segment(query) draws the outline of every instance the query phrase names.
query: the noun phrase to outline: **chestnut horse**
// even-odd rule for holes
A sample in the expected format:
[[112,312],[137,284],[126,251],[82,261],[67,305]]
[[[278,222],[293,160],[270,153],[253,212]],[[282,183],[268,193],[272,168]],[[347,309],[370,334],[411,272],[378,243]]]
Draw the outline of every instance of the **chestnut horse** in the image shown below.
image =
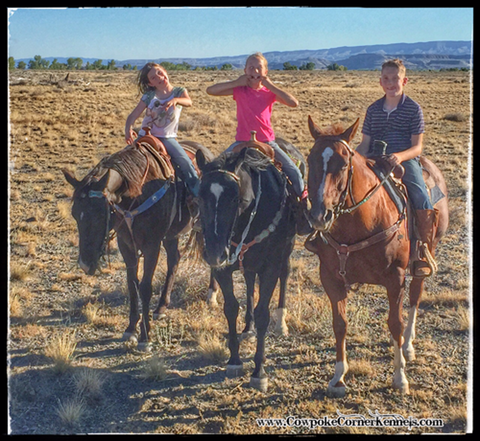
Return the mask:
[[[424,279],[414,277],[410,285],[410,312],[405,334],[402,313],[402,304],[405,287],[405,276],[410,256],[410,241],[408,233],[406,210],[399,210],[387,192],[383,184],[367,164],[367,159],[354,151],[349,144],[354,137],[359,125],[359,120],[346,130],[335,126],[326,131],[321,131],[309,117],[309,129],[315,141],[307,160],[309,168],[308,179],[309,198],[312,206],[308,217],[316,232],[305,243],[306,248],[319,256],[321,282],[331,302],[333,317],[333,325],[336,342],[336,360],[335,373],[326,391],[330,396],[341,397],[345,395],[344,377],[348,369],[345,340],[347,327],[346,305],[349,288],[351,283],[368,283],[386,287],[389,303],[388,326],[393,338],[394,350],[394,370],[393,387],[404,393],[409,393],[409,385],[405,373],[406,360],[414,358],[413,344],[416,314],[422,292]],[[439,221],[433,246],[434,250],[448,225],[447,197],[443,197],[435,206],[439,213]],[[423,159],[421,165],[428,167],[433,178],[443,194],[447,194],[446,186],[441,173],[430,161]]]

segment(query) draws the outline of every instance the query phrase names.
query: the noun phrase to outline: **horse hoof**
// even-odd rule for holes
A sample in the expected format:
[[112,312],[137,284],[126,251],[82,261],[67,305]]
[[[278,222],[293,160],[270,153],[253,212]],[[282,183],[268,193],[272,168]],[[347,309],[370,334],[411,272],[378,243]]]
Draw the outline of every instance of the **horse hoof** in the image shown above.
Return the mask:
[[403,348],[403,353],[404,357],[407,362],[411,362],[415,360],[416,359],[415,352],[413,346],[409,346],[411,347]]
[[247,332],[242,332],[242,333],[239,337],[239,342],[245,341],[250,342],[254,342],[256,338],[256,335],[254,331],[249,331]]
[[266,392],[268,388],[268,379],[269,378],[265,377],[260,378],[252,377],[250,379],[250,387],[254,388],[262,392]]
[[167,317],[166,313],[153,313],[152,318],[156,321],[161,320]]
[[239,365],[227,365],[226,368],[226,374],[227,378],[233,378],[238,377],[243,375],[243,365],[241,364]]
[[274,331],[277,336],[281,336],[285,337],[288,336],[289,332],[288,333],[288,328],[285,324],[285,326],[281,325],[283,326],[276,326],[274,330]]
[[336,387],[329,384],[328,389],[327,387],[326,395],[331,398],[341,398],[345,397],[346,393],[346,389],[345,385],[340,386]]
[[124,332],[122,336],[122,341],[126,341],[136,343],[138,342],[137,338],[135,334],[135,333],[128,332]]
[[393,383],[392,385],[394,389],[398,390],[401,394],[407,395],[410,393],[409,390],[409,385],[408,380],[404,377],[399,376],[398,378],[394,378]]
[[151,343],[147,342],[139,342],[137,346],[137,350],[143,352],[148,353],[152,351],[152,348]]

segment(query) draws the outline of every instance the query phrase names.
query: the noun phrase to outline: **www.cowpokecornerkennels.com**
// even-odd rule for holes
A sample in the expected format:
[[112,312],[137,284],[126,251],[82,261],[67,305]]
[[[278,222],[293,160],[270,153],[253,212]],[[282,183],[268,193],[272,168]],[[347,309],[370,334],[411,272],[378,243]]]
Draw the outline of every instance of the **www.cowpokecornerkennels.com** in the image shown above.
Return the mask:
[[269,427],[276,428],[282,427],[299,428],[306,428],[310,430],[321,428],[350,427],[361,428],[365,427],[372,428],[395,428],[411,430],[413,428],[439,428],[445,426],[442,419],[426,418],[418,419],[411,416],[407,417],[396,414],[380,414],[377,409],[375,412],[368,410],[369,417],[358,414],[352,414],[346,415],[337,410],[337,417],[303,418],[295,416],[289,416],[286,418],[260,418],[256,419],[257,425],[265,428]]

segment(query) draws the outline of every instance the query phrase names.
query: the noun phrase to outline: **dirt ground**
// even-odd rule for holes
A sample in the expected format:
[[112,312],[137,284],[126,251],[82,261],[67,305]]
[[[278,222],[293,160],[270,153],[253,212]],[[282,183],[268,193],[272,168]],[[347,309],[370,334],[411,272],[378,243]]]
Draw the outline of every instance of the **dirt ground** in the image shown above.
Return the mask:
[[[143,353],[121,338],[128,319],[128,296],[123,262],[115,242],[111,244],[109,256],[96,276],[86,276],[78,266],[78,239],[76,225],[70,213],[72,190],[60,171],[68,166],[80,179],[104,156],[125,147],[123,131],[126,118],[139,100],[133,72],[71,72],[67,80],[65,73],[14,71],[9,75],[9,249],[9,295],[7,333],[9,421],[5,432],[16,434],[127,433],[334,434],[465,433],[472,423],[467,407],[471,388],[469,363],[471,359],[471,239],[468,226],[471,213],[471,88],[469,72],[410,72],[406,93],[422,105],[426,124],[424,153],[443,171],[449,190],[450,226],[438,249],[439,272],[427,283],[417,322],[416,360],[407,364],[406,374],[410,382],[410,395],[403,396],[392,389],[393,355],[387,326],[388,302],[384,288],[367,284],[349,293],[347,351],[350,368],[345,399],[327,398],[325,390],[334,373],[335,353],[330,306],[319,279],[317,258],[305,249],[299,236],[291,259],[292,269],[287,298],[289,336],[275,337],[273,318],[266,341],[269,387],[266,394],[248,387],[256,343],[243,341],[240,350],[246,373],[238,378],[225,378],[227,328],[221,295],[216,309],[205,305],[209,271],[205,263],[183,257],[166,320],[152,322],[152,353]],[[300,106],[294,109],[275,104],[273,121],[275,132],[296,145],[306,157],[313,143],[306,122],[309,114],[320,127],[339,122],[347,127],[360,117],[362,123],[367,106],[382,95],[377,72],[298,72],[270,72],[273,81],[299,98]],[[209,84],[235,78],[239,72],[195,72],[171,73],[171,83],[186,86],[195,105],[182,111],[179,138],[196,140],[218,154],[233,141],[235,130],[235,102],[230,98],[209,97],[204,91]],[[397,419],[417,422],[423,426],[355,427],[352,420],[383,418],[397,414]],[[154,292],[158,294],[167,273],[163,250],[154,280]],[[236,292],[244,312],[244,286],[240,273],[235,275]],[[270,306],[273,315],[278,297],[277,290]],[[332,421],[342,421],[344,426],[332,426]]]

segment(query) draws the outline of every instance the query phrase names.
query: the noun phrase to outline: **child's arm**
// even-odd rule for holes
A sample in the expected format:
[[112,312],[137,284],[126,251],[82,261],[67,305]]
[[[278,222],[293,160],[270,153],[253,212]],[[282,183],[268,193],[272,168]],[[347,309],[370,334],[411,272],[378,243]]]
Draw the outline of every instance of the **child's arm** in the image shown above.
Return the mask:
[[180,96],[172,99],[166,103],[165,102],[164,107],[165,111],[166,111],[173,105],[179,105],[183,107],[191,107],[193,103],[186,89],[184,89],[184,90]]
[[272,83],[270,79],[267,76],[262,78],[262,84],[268,89],[276,95],[277,101],[281,103],[290,107],[297,107],[299,103],[297,99],[291,94],[279,88]]
[[208,87],[206,90],[207,94],[214,96],[226,96],[233,95],[233,89],[236,87],[243,86],[247,85],[247,81],[248,79],[247,75],[243,75],[235,80],[221,83],[218,83]]
[[140,116],[144,110],[145,110],[146,106],[145,102],[141,100],[137,106],[127,118],[125,126],[125,140],[129,145],[134,143],[134,135],[132,127],[135,122]]
[[357,146],[356,151],[356,152],[365,157],[367,154],[369,150],[370,145],[371,137],[368,135],[363,134],[361,143]]
[[423,132],[422,134],[412,135],[411,138],[411,142],[412,146],[408,149],[400,152],[394,153],[400,163],[404,161],[412,159],[420,155],[422,151],[423,139]]

